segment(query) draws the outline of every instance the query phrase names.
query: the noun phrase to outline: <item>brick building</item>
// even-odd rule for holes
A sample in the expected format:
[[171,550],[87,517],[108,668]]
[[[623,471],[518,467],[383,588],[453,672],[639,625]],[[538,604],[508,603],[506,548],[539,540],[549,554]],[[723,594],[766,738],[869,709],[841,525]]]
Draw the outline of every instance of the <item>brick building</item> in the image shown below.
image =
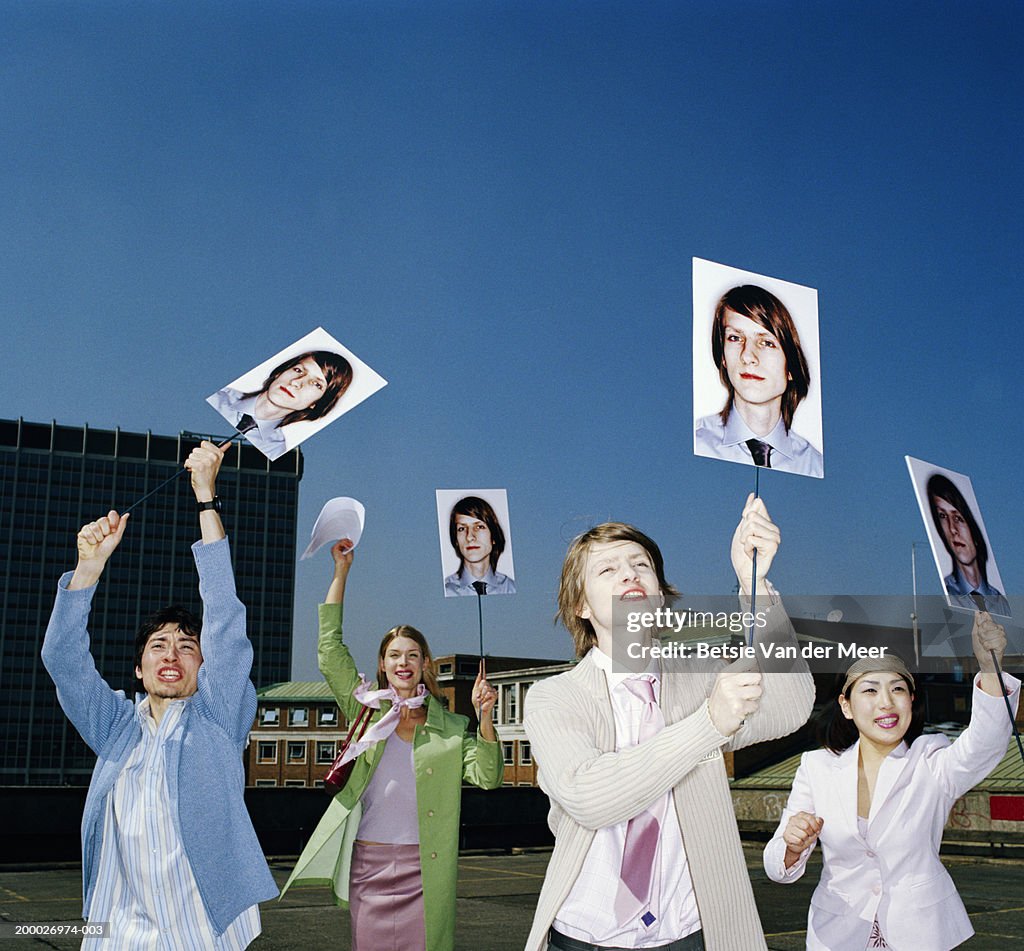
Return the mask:
[[[258,689],[258,709],[245,754],[246,786],[280,786],[309,787],[322,786],[323,778],[349,728],[325,681],[305,682],[289,681]],[[500,691],[494,722],[505,760],[505,785],[535,785],[535,770],[522,729],[522,701],[532,681],[569,668],[568,664],[553,665],[551,661],[504,657],[487,657],[488,678]],[[470,717],[471,729],[476,729],[476,715],[470,699],[478,668],[479,656],[458,654],[436,658],[437,678],[445,708]]]
[[271,685],[257,691],[258,709],[245,754],[246,786],[276,786],[307,787],[322,786],[324,775],[335,757],[338,744],[346,735],[348,727],[325,681],[288,682]]

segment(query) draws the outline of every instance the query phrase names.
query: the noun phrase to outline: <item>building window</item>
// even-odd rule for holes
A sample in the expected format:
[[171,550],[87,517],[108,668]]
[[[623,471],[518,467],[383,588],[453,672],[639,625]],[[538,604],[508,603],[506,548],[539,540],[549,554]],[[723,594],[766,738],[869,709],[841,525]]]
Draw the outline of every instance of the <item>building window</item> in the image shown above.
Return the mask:
[[453,668],[452,662],[444,662],[438,664],[438,675],[451,675]]
[[277,763],[277,741],[259,741],[258,745],[257,760],[258,763]]
[[332,763],[335,757],[335,745],[334,741],[318,741],[316,745],[316,762],[322,764],[328,764]]
[[338,725],[338,712],[337,708],[322,708],[319,713],[319,726],[325,726],[334,727]]
[[276,726],[279,722],[279,712],[277,708],[263,708],[260,719],[260,724],[263,726]]
[[284,786],[289,787],[305,787],[306,785],[305,780],[285,780]]
[[306,759],[306,743],[303,741],[290,741],[287,745],[287,759],[288,763],[304,763]]
[[255,784],[256,787],[276,787],[276,780],[272,779],[256,779]]
[[519,743],[519,759],[520,765],[527,766],[532,765],[532,758],[530,742],[522,739]]
[[318,779],[314,781],[314,788],[324,788],[324,779]]
[[517,722],[517,684],[510,684],[502,688],[503,698],[503,722],[507,724],[513,724]]
[[289,709],[289,726],[294,727],[304,727],[308,725],[308,712],[306,708],[296,708]]
[[510,766],[514,765],[513,745],[513,741],[502,741],[503,765]]

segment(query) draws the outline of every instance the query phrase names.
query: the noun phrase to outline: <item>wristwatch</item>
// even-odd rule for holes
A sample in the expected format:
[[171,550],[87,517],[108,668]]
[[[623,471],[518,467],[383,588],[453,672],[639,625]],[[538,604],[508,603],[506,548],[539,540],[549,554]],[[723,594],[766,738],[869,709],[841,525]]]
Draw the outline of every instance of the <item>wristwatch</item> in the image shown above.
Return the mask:
[[211,500],[203,502],[197,502],[197,509],[200,513],[208,510],[212,510],[218,513],[222,512],[222,504],[220,498],[216,496]]

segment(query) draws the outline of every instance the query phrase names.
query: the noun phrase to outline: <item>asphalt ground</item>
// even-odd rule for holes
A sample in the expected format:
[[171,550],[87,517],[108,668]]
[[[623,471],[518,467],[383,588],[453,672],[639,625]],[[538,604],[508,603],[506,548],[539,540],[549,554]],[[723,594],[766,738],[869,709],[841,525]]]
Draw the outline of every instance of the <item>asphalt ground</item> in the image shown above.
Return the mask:
[[[549,856],[549,852],[529,852],[521,854],[466,854],[459,860],[457,951],[522,951]],[[1005,951],[1010,948],[1024,948],[1024,860],[953,857],[944,858],[978,933],[961,947],[976,951]],[[14,951],[79,948],[80,936],[11,936],[12,922],[80,924],[80,868],[70,867],[53,870],[0,872],[0,949]],[[305,888],[291,890],[283,900],[261,905],[263,933],[251,947],[256,951],[350,951],[348,914],[335,907],[326,888]],[[810,894],[818,878],[820,865],[812,863],[802,881],[783,887],[767,880],[760,865],[761,846],[752,843],[744,850],[769,948],[773,951],[796,951],[805,947],[805,926]],[[290,869],[289,862],[271,862],[275,878],[283,884]]]

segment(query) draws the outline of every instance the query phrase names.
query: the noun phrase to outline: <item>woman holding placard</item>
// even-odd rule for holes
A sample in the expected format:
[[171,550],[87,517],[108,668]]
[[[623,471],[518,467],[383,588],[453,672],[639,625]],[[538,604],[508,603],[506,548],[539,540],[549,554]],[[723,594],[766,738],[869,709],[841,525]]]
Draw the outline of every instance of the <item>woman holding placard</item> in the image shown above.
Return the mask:
[[360,741],[350,743],[348,757],[356,760],[351,776],[332,802],[299,859],[285,889],[294,883],[331,885],[337,902],[351,909],[353,951],[386,951],[399,948],[447,951],[453,948],[461,786],[464,780],[484,788],[496,788],[503,780],[503,762],[491,719],[497,693],[483,678],[482,664],[473,689],[473,704],[480,712],[479,736],[467,734],[468,718],[448,712],[441,702],[428,645],[420,631],[405,625],[391,629],[382,640],[378,655],[378,690],[362,679],[342,638],[342,610],[345,588],[353,557],[349,540],[333,545],[334,573],[324,604],[320,605],[319,666],[348,721],[355,720],[364,706],[372,709],[369,728]]
[[[821,880],[810,900],[806,947],[815,951],[862,951],[866,948],[914,949],[918,951],[947,951],[969,938],[974,931],[953,882],[938,857],[942,831],[953,803],[989,773],[1005,754],[1011,729],[991,651],[1000,661],[1006,644],[1005,632],[987,613],[977,614],[971,640],[982,673],[975,677],[971,722],[952,744],[943,734],[921,735],[922,720],[914,705],[915,679],[897,656],[857,660],[847,671],[842,690],[821,724],[825,748],[804,754],[776,834],[764,850],[764,868],[771,879],[787,884],[801,878],[810,854],[819,838],[824,852]],[[1013,710],[1019,701],[1020,681],[1003,673]]]

